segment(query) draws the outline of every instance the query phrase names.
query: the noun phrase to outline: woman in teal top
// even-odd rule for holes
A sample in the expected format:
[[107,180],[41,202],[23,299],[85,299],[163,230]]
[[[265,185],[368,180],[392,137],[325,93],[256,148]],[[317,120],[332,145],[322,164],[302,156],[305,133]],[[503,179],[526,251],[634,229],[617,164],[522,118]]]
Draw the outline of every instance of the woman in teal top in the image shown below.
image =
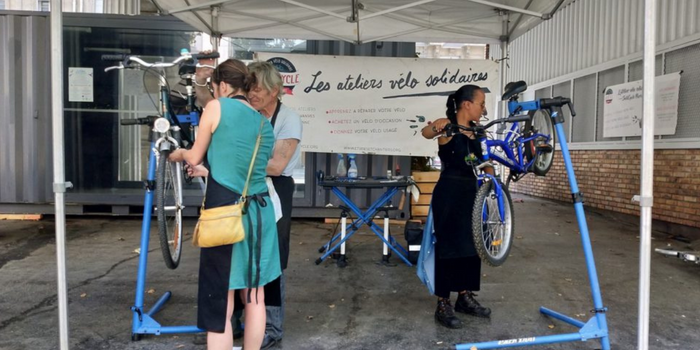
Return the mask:
[[[266,119],[249,105],[244,96],[254,83],[242,61],[230,59],[220,64],[214,72],[212,80],[216,99],[208,103],[202,117],[196,141],[191,150],[178,149],[169,156],[170,161],[185,161],[192,166],[191,174],[195,176],[208,176],[205,209],[233,204],[241,199],[258,135],[262,136],[249,181],[246,200],[247,210],[244,218],[245,240],[232,245],[201,249],[198,300],[198,327],[207,330],[207,348],[231,350],[233,343],[232,329],[230,321],[234,305],[233,290],[241,289],[241,299],[245,304],[246,320],[244,349],[259,349],[264,335],[266,317],[263,286],[281,275],[278,241],[274,213],[265,181],[267,163],[272,154],[274,139],[272,127]],[[200,165],[206,158],[209,171]]]

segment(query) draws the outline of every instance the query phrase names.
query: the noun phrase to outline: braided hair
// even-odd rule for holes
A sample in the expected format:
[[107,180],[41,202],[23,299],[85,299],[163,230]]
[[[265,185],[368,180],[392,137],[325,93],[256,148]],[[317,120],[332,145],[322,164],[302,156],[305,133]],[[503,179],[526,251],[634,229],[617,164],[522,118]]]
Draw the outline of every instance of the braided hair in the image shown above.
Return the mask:
[[445,114],[452,124],[457,124],[457,112],[461,106],[462,102],[467,101],[473,102],[476,94],[476,91],[482,89],[478,86],[469,84],[461,87],[455,92],[449,95],[447,99],[446,105],[447,109]]

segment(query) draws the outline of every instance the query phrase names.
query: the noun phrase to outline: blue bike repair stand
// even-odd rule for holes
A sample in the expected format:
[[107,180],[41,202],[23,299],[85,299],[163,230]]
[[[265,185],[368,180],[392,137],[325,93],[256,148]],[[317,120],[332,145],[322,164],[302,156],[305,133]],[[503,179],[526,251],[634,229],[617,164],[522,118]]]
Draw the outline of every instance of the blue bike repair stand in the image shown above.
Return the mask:
[[540,312],[551,317],[572,325],[580,330],[576,333],[545,336],[536,336],[477,343],[458,344],[453,347],[457,350],[472,350],[493,349],[545,344],[578,341],[585,341],[593,339],[600,339],[602,350],[610,350],[610,346],[607,323],[605,314],[607,310],[603,305],[588,229],[583,206],[583,199],[578,188],[571,159],[562,124],[563,120],[558,111],[552,111],[551,116],[555,126],[566,168],[570,185],[587,267],[592,294],[594,307],[591,311],[594,315],[585,323],[560,313],[544,307],[540,307]]
[[155,183],[156,173],[156,158],[154,150],[155,143],[151,142],[149,154],[149,163],[142,224],[137,280],[135,298],[135,304],[131,308],[133,313],[132,330],[132,341],[139,340],[141,335],[146,334],[152,334],[197,333],[205,331],[195,326],[163,326],[154,319],[154,315],[161,309],[170,298],[172,294],[170,291],[166,291],[148,311],[144,313],[144,299],[149,246],[154,192],[153,187]]

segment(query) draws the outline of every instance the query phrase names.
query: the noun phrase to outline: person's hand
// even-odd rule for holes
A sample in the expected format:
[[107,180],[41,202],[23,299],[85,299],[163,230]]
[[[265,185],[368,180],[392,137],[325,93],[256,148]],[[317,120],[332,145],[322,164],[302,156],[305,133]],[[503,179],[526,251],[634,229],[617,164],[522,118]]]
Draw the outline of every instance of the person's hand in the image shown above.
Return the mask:
[[431,123],[431,130],[434,132],[441,133],[443,132],[446,125],[450,123],[449,119],[445,118],[441,118]]
[[184,160],[184,157],[183,157],[185,149],[179,148],[169,154],[168,159],[171,162],[180,162]]
[[204,165],[199,165],[193,166],[189,164],[186,164],[185,167],[186,173],[187,171],[188,176],[193,177],[205,177],[208,175],[208,171]]
[[[213,73],[213,69],[208,67],[197,67],[195,74],[195,82],[200,86],[206,83],[208,78],[211,78]],[[215,59],[201,59],[197,62],[202,65],[213,66],[215,65]],[[213,51],[206,51],[199,52],[202,54],[208,54]]]

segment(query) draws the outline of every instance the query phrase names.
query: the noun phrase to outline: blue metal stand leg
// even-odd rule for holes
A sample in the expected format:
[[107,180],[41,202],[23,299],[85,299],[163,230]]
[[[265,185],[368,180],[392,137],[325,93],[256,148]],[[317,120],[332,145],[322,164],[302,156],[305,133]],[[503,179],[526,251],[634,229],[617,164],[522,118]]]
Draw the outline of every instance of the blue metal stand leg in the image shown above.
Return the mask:
[[[155,179],[156,166],[157,162],[153,151],[149,151],[149,165],[145,198],[141,235],[135,302],[132,308],[133,315],[132,330],[132,340],[136,340],[140,334],[155,334],[194,333],[205,331],[195,326],[173,326],[163,327],[152,318],[165,304],[171,298],[171,292],[165,292],[148,312],[144,312],[144,300],[147,266],[153,203],[153,190],[151,187]],[[154,147],[152,142],[151,149]]]
[[546,315],[559,320],[570,324],[579,328],[581,328],[586,324],[582,322],[565,315],[544,307],[540,307],[540,312]]
[[170,298],[172,294],[170,291],[166,291],[158,300],[153,306],[146,314],[152,317],[156,313],[161,309]]
[[132,334],[137,334],[142,322],[142,317],[144,305],[144,299],[148,252],[153,204],[153,192],[149,184],[155,181],[155,175],[156,161],[154,152],[152,150],[154,146],[152,142],[149,151],[149,164],[144,205],[140,247],[135,300],[134,306],[132,309],[134,313],[132,327]]
[[[601,330],[604,330],[606,334],[601,340],[602,350],[610,350],[609,340],[607,333],[606,309],[603,305],[597,273],[586,219],[583,206],[583,199],[578,188],[563,126],[561,123],[555,123],[556,131],[568,176],[576,214],[585,257],[594,306],[595,317]],[[554,119],[556,114],[554,112],[551,117]]]

